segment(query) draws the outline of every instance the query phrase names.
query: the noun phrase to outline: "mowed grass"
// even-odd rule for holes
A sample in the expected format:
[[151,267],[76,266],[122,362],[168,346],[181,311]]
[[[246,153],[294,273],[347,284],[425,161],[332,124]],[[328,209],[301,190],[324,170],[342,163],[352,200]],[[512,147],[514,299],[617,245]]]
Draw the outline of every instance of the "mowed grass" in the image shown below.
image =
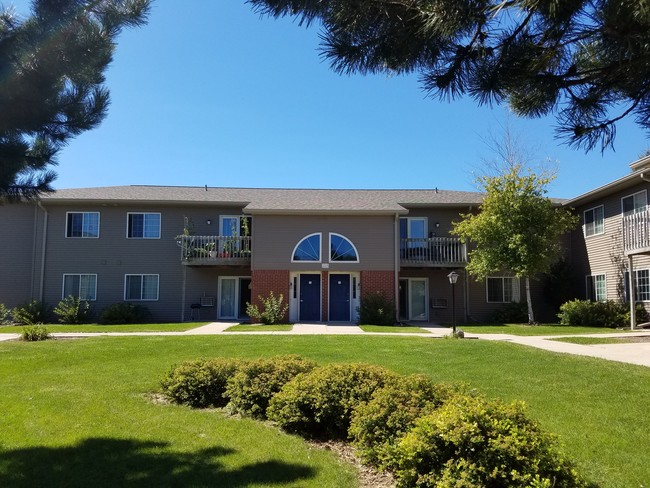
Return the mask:
[[[136,332],[182,332],[206,325],[210,322],[185,322],[183,323],[163,323],[141,324],[115,325],[87,324],[80,325],[60,324],[45,324],[49,332],[54,333],[71,333],[75,332],[88,333],[121,332],[129,333]],[[0,333],[22,333],[24,326],[0,326]]]
[[465,381],[491,397],[525,400],[531,416],[539,420],[546,430],[557,433],[568,454],[577,461],[579,470],[602,487],[638,487],[650,485],[650,467],[645,454],[650,443],[650,418],[644,414],[650,404],[650,368],[547,352],[514,344],[488,341],[443,341],[417,337],[357,336],[230,336],[132,337],[109,337],[37,343],[0,342],[0,486],[85,486],[106,487],[110,486],[331,487],[356,487],[355,472],[328,452],[315,450],[296,437],[284,435],[271,426],[249,420],[222,417],[221,413],[153,403],[147,394],[157,389],[160,376],[174,364],[199,357],[256,357],[295,353],[323,362],[362,361],[382,365],[401,373],[422,373],[440,381]]
[[508,334],[522,336],[553,335],[595,334],[624,333],[630,331],[605,328],[577,326],[570,326],[555,324],[541,324],[537,325],[517,324],[463,324],[458,327],[467,333],[484,334]]
[[559,338],[549,339],[554,341],[572,343],[584,345],[613,344],[618,344],[631,343],[638,342],[632,337],[627,338],[623,337],[568,337],[564,338]]
[[272,325],[254,324],[237,324],[226,329],[225,332],[263,332],[286,331],[291,331],[294,325],[290,324],[276,324]]
[[423,334],[430,333],[426,330],[415,326],[390,326],[368,325],[360,325],[359,327],[365,332],[395,333],[419,333]]

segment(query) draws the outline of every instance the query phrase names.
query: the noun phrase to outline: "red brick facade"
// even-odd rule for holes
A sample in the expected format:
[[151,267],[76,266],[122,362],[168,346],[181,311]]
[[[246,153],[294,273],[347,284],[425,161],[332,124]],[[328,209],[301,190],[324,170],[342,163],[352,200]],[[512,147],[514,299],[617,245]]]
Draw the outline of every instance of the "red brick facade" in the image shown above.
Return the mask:
[[391,300],[395,300],[395,276],[393,271],[360,271],[361,293],[362,299],[366,294],[380,292]]
[[[272,290],[276,297],[282,294],[284,299],[283,304],[289,304],[289,287],[290,275],[288,270],[252,270],[252,281],[251,298],[252,302],[262,309],[262,305],[258,296],[267,297]],[[284,319],[288,319],[288,316]]]

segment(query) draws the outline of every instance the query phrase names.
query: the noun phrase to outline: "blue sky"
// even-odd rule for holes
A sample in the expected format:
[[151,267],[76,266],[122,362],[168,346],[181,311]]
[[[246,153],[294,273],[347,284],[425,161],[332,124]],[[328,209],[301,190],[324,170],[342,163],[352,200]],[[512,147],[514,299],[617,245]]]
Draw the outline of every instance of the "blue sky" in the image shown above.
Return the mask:
[[[619,125],[614,151],[584,153],[562,144],[554,138],[555,118],[527,120],[510,117],[506,108],[477,107],[471,99],[447,102],[426,98],[416,77],[338,76],[319,58],[317,29],[300,27],[290,19],[259,18],[243,0],[156,0],[147,26],[122,33],[107,79],[112,101],[108,116],[99,128],[81,135],[60,153],[56,188],[138,184],[163,185],[328,188],[431,188],[475,190],[472,173],[481,170],[483,160],[494,156],[484,142],[491,133],[497,137],[506,118],[525,145],[536,148],[537,157],[557,161],[558,174],[550,189],[550,196],[566,198],[578,195],[628,173],[628,164],[650,145],[645,133],[629,119]],[[27,0],[11,2],[19,13],[28,13]]]

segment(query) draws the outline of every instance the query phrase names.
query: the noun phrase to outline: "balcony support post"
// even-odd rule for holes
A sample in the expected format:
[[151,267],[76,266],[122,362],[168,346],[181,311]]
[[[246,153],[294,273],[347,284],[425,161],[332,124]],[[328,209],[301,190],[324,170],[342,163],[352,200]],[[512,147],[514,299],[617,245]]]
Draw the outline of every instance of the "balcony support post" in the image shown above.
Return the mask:
[[631,330],[635,330],[636,320],[636,294],[634,274],[633,261],[633,256],[631,253],[628,257],[628,270],[629,268],[628,277],[628,290],[630,290],[629,296],[630,308],[630,324]]

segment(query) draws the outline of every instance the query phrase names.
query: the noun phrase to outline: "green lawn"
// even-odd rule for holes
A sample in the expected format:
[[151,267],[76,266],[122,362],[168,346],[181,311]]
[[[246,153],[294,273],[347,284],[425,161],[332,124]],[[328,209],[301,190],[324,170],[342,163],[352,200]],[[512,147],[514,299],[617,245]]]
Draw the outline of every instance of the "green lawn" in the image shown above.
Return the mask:
[[531,416],[538,419],[546,430],[557,433],[571,456],[577,460],[580,471],[604,488],[649,486],[650,470],[644,451],[650,443],[650,417],[644,414],[650,404],[650,368],[547,352],[514,344],[489,341],[433,341],[422,337],[350,336],[221,336],[139,337],[103,337],[71,341],[19,342],[0,343],[0,486],[25,487],[39,486],[94,487],[124,486],[317,487],[356,487],[353,471],[328,452],[312,449],[297,437],[284,435],[271,426],[246,419],[224,418],[220,413],[152,403],[147,394],[157,388],[159,378],[173,364],[191,358],[225,356],[255,357],[294,353],[320,361],[363,361],[383,365],[401,373],[422,373],[442,381],[465,381],[492,397],[525,400]]
[[565,338],[560,338],[550,339],[555,341],[564,342],[587,345],[606,344],[613,344],[630,343],[634,342],[633,338],[629,338],[601,337],[567,337]]
[[278,324],[272,325],[254,324],[239,324],[230,327],[225,330],[225,332],[261,332],[284,331],[291,331],[294,325],[290,324]]
[[389,326],[367,325],[360,325],[359,327],[365,332],[397,333],[430,333],[426,330],[415,326]]
[[[67,333],[72,332],[91,333],[114,332],[182,332],[206,325],[210,322],[185,322],[183,323],[161,323],[145,324],[111,325],[89,324],[80,325],[58,324],[45,324],[50,333]],[[24,326],[0,326],[0,333],[21,333]]]
[[570,326],[555,324],[543,324],[530,326],[526,324],[465,324],[458,326],[464,331],[469,333],[484,334],[507,334],[523,336],[552,335],[594,334],[621,333],[628,332],[625,330],[621,330],[596,327]]

